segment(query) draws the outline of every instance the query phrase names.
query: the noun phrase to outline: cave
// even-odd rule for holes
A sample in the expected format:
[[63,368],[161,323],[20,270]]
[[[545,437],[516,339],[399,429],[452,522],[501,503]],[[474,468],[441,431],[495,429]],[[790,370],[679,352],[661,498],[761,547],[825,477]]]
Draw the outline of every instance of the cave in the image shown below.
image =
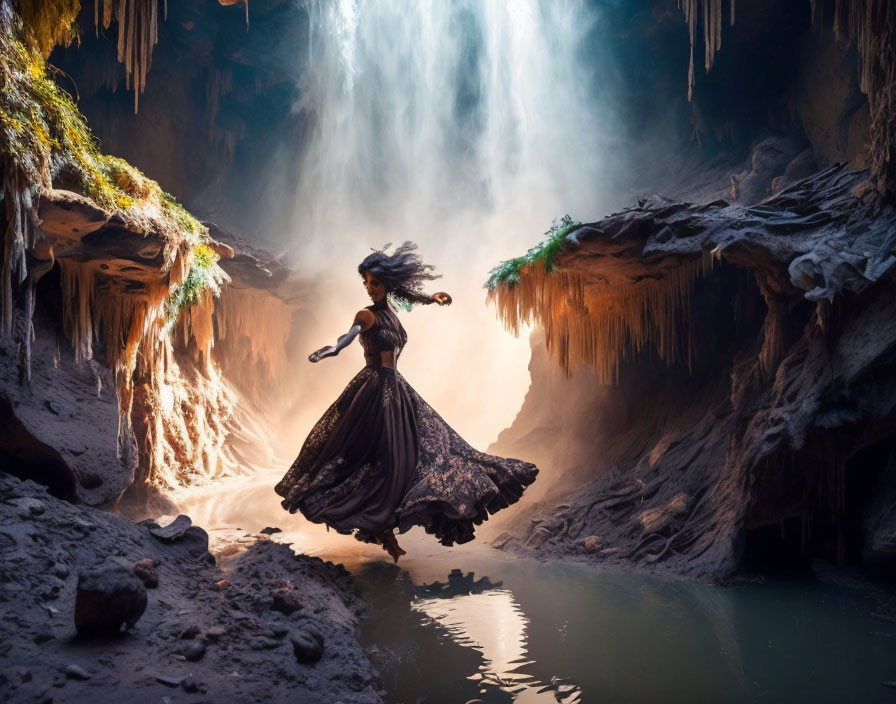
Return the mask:
[[222,701],[397,702],[863,700],[886,701],[896,674],[896,222],[896,5],[888,0],[544,0],[421,2],[414,0],[205,0],[188,4],[149,0],[0,0],[0,221],[0,552],[0,620],[9,625],[9,647],[0,647],[0,695],[6,701],[177,698],[197,694]]

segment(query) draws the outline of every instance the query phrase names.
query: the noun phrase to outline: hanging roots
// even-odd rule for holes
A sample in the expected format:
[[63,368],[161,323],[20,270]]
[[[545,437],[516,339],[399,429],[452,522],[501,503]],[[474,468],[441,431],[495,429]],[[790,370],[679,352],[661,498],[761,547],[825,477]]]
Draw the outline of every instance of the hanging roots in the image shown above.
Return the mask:
[[[134,112],[138,111],[139,95],[145,88],[147,74],[151,65],[153,47],[158,41],[158,0],[95,0],[94,13],[94,20],[98,31],[102,21],[102,27],[108,29],[114,17],[118,24],[118,59],[125,67],[126,87],[134,89]],[[167,17],[167,0],[164,1],[164,13]]]
[[547,348],[568,374],[580,363],[590,363],[602,384],[617,381],[620,363],[650,345],[655,347],[660,357],[668,363],[684,360],[691,364],[694,354],[694,346],[690,334],[685,340],[678,334],[682,324],[687,325],[687,312],[695,281],[711,267],[711,261],[698,259],[686,261],[674,269],[665,269],[663,278],[641,280],[623,286],[618,282],[587,283],[581,274],[560,270],[549,272],[540,261],[521,268],[518,283],[500,284],[489,290],[488,301],[496,303],[499,316],[514,334],[518,334],[521,325],[538,321],[544,328]]

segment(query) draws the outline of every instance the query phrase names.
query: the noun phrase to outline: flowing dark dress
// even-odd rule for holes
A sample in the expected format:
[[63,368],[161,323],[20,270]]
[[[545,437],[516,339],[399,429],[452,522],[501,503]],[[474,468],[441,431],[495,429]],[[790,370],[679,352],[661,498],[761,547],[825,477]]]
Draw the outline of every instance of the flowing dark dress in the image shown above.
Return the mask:
[[380,365],[382,351],[395,350],[396,360],[408,338],[395,313],[383,302],[369,306],[377,321],[359,336],[367,365],[356,375],[311,430],[296,460],[274,490],[283,497],[282,506],[292,513],[300,510],[308,520],[325,524],[345,534],[355,531],[358,539],[375,543],[382,531],[398,527],[401,533],[418,524],[446,545],[473,540],[475,527],[491,514],[517,501],[539,471],[532,463],[485,454],[472,448],[423,400],[396,369]]

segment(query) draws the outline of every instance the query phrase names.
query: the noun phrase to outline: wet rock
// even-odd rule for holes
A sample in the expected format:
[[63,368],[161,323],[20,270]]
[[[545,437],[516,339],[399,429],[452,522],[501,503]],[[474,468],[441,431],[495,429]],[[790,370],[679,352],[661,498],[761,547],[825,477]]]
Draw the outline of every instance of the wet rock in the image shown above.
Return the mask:
[[290,637],[296,659],[302,663],[310,663],[317,662],[322,657],[323,651],[322,636],[320,642],[306,627],[291,634]]
[[201,660],[205,655],[207,648],[206,644],[200,640],[188,640],[184,645],[179,648],[177,652],[182,655],[183,655],[186,660],[193,662]]
[[603,547],[603,543],[600,537],[601,536],[591,535],[584,539],[583,546],[586,552],[592,553],[598,551]]
[[64,673],[68,679],[87,680],[91,678],[91,675],[83,668],[75,664],[70,664],[65,668]]
[[157,588],[159,583],[158,573],[156,567],[156,562],[151,558],[143,558],[135,563],[133,569],[134,575],[140,579],[147,588]]
[[273,601],[271,608],[275,611],[282,613],[288,616],[297,611],[303,608],[303,604],[298,593],[291,589],[287,588],[280,588],[272,591],[271,594]]
[[119,632],[122,622],[129,628],[133,627],[146,609],[147,599],[145,585],[126,568],[116,563],[108,563],[79,574],[74,617],[76,628],[79,634],[89,636]]
[[179,543],[188,550],[192,554],[198,557],[203,556],[207,558],[211,558],[212,564],[215,558],[208,553],[209,543],[209,538],[207,532],[203,529],[197,526],[190,526],[184,533]]
[[170,687],[179,687],[186,679],[186,677],[178,676],[156,675],[155,680],[160,683]]
[[192,522],[189,516],[181,514],[169,524],[163,527],[150,527],[149,532],[157,538],[167,541],[174,541],[180,539],[187,531],[191,527]]

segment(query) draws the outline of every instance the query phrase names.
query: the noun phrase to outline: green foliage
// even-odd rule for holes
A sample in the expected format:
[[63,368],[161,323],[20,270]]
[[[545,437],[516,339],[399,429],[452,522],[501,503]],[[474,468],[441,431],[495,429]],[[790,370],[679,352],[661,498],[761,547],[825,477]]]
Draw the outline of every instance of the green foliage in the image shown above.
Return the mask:
[[172,290],[166,303],[166,317],[169,331],[177,321],[181,311],[199,302],[208,291],[217,296],[226,278],[226,274],[217,265],[219,257],[211,248],[204,244],[198,244],[193,249],[193,255],[190,268],[182,284]]
[[499,286],[512,287],[519,283],[520,272],[522,268],[537,262],[542,263],[547,271],[551,271],[556,257],[565,245],[567,236],[583,223],[574,220],[567,214],[558,220],[554,220],[551,226],[544,234],[543,240],[535,246],[529,249],[525,255],[505,261],[492,269],[484,288],[494,290]]
[[142,231],[157,231],[173,240],[185,239],[198,244],[206,235],[207,230],[153,181],[123,160],[100,153],[96,140],[72,98],[47,75],[45,62],[38,49],[28,45],[19,38],[23,27],[17,22],[5,22],[0,37],[0,155],[6,169],[19,175],[21,181],[35,192],[52,187],[54,179],[61,182],[61,186],[88,196],[103,208],[116,213]]
[[389,292],[387,295],[388,301],[393,310],[399,311],[410,312],[412,311],[413,307],[412,303],[403,298],[398,297]]

